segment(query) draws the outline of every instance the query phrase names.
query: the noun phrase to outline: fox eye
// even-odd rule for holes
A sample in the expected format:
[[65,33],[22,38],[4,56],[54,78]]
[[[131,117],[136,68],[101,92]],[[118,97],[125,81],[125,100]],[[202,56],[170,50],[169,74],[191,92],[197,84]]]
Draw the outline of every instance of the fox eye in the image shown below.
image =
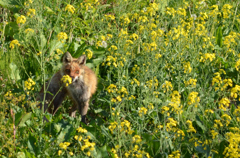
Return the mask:
[[77,74],[79,74],[79,71],[74,72]]
[[70,69],[66,69],[65,71],[66,73],[70,73]]

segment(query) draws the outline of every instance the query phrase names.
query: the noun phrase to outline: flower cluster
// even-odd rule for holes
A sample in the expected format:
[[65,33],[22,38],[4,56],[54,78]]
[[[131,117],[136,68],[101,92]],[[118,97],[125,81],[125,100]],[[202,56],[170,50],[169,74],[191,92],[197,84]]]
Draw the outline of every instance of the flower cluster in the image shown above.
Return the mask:
[[61,79],[61,80],[65,85],[67,87],[70,85],[68,84],[72,84],[72,78],[68,75],[64,75]]
[[68,39],[68,37],[66,33],[64,32],[60,32],[57,36],[58,40],[62,42],[63,44],[64,40]]
[[10,44],[10,48],[13,49],[15,48],[15,45],[20,46],[20,44],[18,40],[12,40]]

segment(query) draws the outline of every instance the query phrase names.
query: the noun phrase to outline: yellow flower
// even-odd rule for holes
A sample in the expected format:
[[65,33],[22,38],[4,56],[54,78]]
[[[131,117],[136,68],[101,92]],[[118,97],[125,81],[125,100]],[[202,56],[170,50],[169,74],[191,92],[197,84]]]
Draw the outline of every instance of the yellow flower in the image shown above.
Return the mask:
[[211,62],[215,59],[215,54],[214,53],[210,54],[212,53],[208,53],[204,54],[202,57],[201,55],[200,62],[204,62],[208,60]]
[[192,125],[192,121],[188,120],[185,122],[188,124],[188,128],[187,132],[192,132],[196,133],[196,131]]
[[18,17],[16,22],[18,23],[16,24],[22,24],[20,23],[24,24],[26,21],[26,17],[23,15],[22,15]]
[[65,86],[68,87],[68,85],[72,83],[72,78],[68,75],[64,75],[61,80],[64,84],[65,82]]
[[138,135],[135,135],[135,137],[134,135],[132,139],[133,143],[137,142],[135,143],[140,143],[142,140],[140,136]]
[[69,155],[73,156],[74,155],[73,152],[72,153],[70,150]]
[[186,62],[184,66],[184,73],[191,73],[192,69],[190,63],[191,62]]
[[86,154],[87,156],[91,156],[91,154],[89,150]]
[[237,98],[238,94],[240,90],[240,86],[238,85],[235,86],[235,87],[231,89],[231,94],[230,94],[232,98]]
[[225,156],[226,157],[238,157],[240,156],[239,151],[240,135],[239,133],[237,133],[227,132],[225,135],[226,138],[229,143],[230,144],[226,147],[225,148],[223,153]]
[[13,49],[14,49],[15,45],[20,46],[20,44],[18,40],[12,40],[10,43],[10,48]]
[[222,98],[219,102],[220,107],[219,108],[225,111],[226,111],[229,106],[230,102],[228,98]]
[[41,55],[42,54],[41,50],[38,54],[37,52],[37,56]]
[[135,33],[133,33],[130,37],[131,39],[136,40],[138,39],[138,35]]
[[58,150],[58,155],[60,156],[62,154],[62,150]]
[[177,126],[177,121],[176,121],[172,118],[168,118],[168,123],[166,125],[166,130],[169,131],[175,131],[175,127]]
[[113,132],[113,131],[118,125],[118,123],[116,122],[111,122],[109,126],[110,127],[108,127],[111,132],[112,134]]
[[141,107],[139,111],[139,114],[140,118],[144,113],[144,116],[147,112],[147,109],[145,107]]
[[235,67],[237,71],[239,71],[240,63],[240,58],[236,63]]
[[193,87],[197,86],[196,85],[197,79],[193,79],[191,77],[188,81],[184,81],[185,85],[186,86],[191,85]]
[[61,41],[62,39],[62,44],[64,39],[65,41],[68,37],[66,33],[64,32],[60,32],[57,36],[58,40]]
[[216,137],[218,134],[219,133],[214,130],[211,130],[211,132],[213,139],[216,138]]
[[122,101],[122,98],[119,96],[118,97],[117,95],[116,100],[120,102]]
[[26,81],[24,81],[24,88],[25,86],[24,90],[34,90],[33,86],[36,84],[31,78],[27,78],[29,79]]
[[27,34],[30,33],[34,33],[34,30],[30,28],[29,28],[25,30],[25,34],[26,32]]
[[87,133],[87,130],[81,127],[80,127],[76,129],[78,130],[77,131],[81,133]]
[[72,5],[68,4],[67,5],[65,8],[65,11],[68,11],[72,13],[73,14],[75,10],[75,9]]
[[155,54],[155,58],[158,59],[162,57],[163,56],[159,53],[157,54]]
[[58,55],[63,54],[63,51],[59,49],[56,49],[56,51]]
[[86,50],[87,54],[87,58],[90,59],[92,58],[93,54],[93,52],[91,50],[87,49]]
[[[198,97],[198,92],[191,92],[188,97],[188,105],[195,104],[198,104],[200,101],[200,97]],[[196,106],[197,105],[195,105],[195,106]]]
[[173,90],[173,86],[172,86],[171,82],[167,81],[166,80],[162,87],[162,88],[167,90],[164,90],[164,94],[166,91]]
[[67,147],[71,144],[68,142],[63,142],[65,143],[61,143],[60,142],[59,147],[65,150],[67,149]]
[[36,14],[36,13],[35,9],[29,9],[29,10],[26,15],[32,17]]

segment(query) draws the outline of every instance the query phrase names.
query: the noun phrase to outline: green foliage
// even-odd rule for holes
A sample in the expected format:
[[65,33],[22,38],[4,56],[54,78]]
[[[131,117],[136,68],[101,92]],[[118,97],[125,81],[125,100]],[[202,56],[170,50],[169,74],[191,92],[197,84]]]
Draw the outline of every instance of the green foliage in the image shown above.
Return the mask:
[[[239,72],[240,68],[239,41],[240,36],[239,31],[240,16],[238,2],[225,0],[215,1],[167,1],[163,0],[147,1],[143,0],[131,1],[119,1],[77,0],[67,1],[59,0],[12,1],[0,0],[1,9],[0,40],[0,132],[0,157],[124,157],[239,157],[240,113],[239,103],[240,99],[240,89]],[[83,54],[87,55],[87,66],[94,70],[98,77],[98,91],[91,99],[90,108],[87,117],[88,125],[82,124],[80,114],[75,119],[69,116],[68,111],[72,104],[68,99],[64,101],[62,106],[54,116],[39,109],[37,98],[41,87],[56,72],[61,68],[61,56],[68,51],[76,58]],[[46,116],[49,122],[43,121]]]

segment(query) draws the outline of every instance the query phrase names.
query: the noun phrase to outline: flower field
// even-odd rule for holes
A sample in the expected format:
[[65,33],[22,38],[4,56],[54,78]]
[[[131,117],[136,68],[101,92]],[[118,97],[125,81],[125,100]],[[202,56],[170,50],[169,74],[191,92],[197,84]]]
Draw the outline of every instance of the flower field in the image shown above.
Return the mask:
[[[169,0],[71,0],[66,1],[62,0],[14,0],[0,2],[1,10],[0,41],[0,157],[34,158],[39,157],[89,157],[100,158],[104,157],[169,158],[207,158],[240,157],[240,53],[240,9],[238,1],[230,0],[196,0],[191,1]],[[96,94],[92,97],[87,117],[88,126],[82,123],[80,113],[74,119],[67,114],[73,103],[67,98],[54,116],[36,107],[41,102],[37,99],[41,88],[61,67],[61,58],[67,50],[74,57],[78,57],[84,53],[87,57],[87,66],[94,70],[98,78],[98,86]],[[66,81],[66,86],[72,82],[65,75],[62,81]],[[44,117],[48,118],[49,122],[42,121]]]

